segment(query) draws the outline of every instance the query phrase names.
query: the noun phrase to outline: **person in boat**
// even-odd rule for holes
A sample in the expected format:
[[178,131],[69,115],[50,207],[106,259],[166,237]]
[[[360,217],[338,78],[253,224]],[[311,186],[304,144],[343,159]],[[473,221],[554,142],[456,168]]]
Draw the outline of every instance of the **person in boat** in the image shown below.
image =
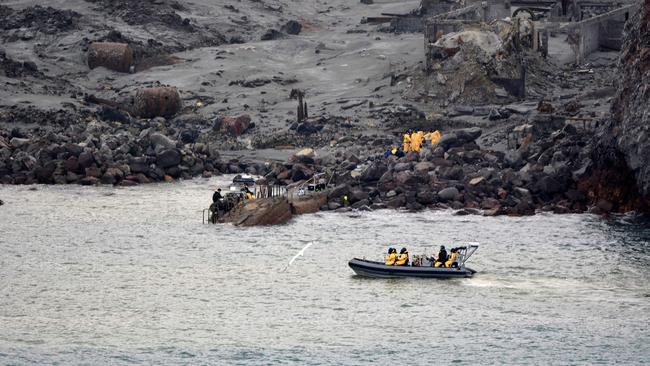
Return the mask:
[[397,253],[395,248],[389,248],[388,251],[388,255],[386,258],[385,265],[389,265],[390,266],[395,265],[395,263],[397,259]]
[[445,267],[449,268],[452,267],[458,267],[457,258],[458,260],[458,256],[457,249],[459,248],[453,248],[450,250],[450,254],[447,261],[445,263]]
[[438,257],[434,264],[435,267],[439,267],[444,266],[445,262],[448,260],[448,256],[445,247],[443,246],[445,245],[441,246],[438,255]]
[[397,260],[395,263],[396,266],[408,266],[409,264],[409,256],[408,252],[406,248],[402,248],[399,255]]

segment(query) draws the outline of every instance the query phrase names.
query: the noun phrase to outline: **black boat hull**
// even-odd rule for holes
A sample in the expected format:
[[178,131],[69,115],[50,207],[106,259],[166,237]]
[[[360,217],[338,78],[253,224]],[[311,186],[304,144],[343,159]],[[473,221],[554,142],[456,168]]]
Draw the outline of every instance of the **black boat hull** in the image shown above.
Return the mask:
[[471,277],[477,272],[467,267],[461,268],[439,268],[427,266],[420,267],[408,266],[388,266],[380,262],[371,261],[355,258],[348,262],[351,269],[358,275],[367,277],[384,278],[415,277],[420,278],[462,278]]

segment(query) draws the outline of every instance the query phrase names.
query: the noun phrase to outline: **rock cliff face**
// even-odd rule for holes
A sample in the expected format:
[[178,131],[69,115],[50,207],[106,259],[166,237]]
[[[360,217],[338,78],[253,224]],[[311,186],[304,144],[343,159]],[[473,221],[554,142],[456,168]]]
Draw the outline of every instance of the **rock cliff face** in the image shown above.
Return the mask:
[[640,11],[628,23],[626,27],[626,39],[619,63],[619,68],[621,75],[617,94],[612,106],[613,121],[610,132],[614,139],[614,145],[621,154],[635,179],[639,194],[645,197],[650,197],[650,0],[645,0]]

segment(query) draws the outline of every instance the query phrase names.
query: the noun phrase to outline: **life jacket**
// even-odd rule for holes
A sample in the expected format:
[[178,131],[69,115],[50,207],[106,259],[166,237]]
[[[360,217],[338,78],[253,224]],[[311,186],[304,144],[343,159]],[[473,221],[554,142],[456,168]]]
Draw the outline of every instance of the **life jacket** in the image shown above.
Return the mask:
[[386,258],[385,265],[395,265],[395,263],[397,259],[397,254],[395,253],[390,253]]
[[417,132],[415,132],[410,136],[411,144],[411,150],[414,152],[418,152],[420,151],[421,141]]
[[458,255],[456,252],[452,252],[449,257],[449,258],[445,263],[445,267],[450,267],[457,259]]
[[437,129],[436,131],[432,133],[430,137],[431,139],[431,145],[436,145],[440,139],[441,138],[441,134]]
[[397,266],[404,266],[408,264],[409,256],[408,252],[406,252],[404,253],[399,255],[399,257],[396,263],[394,264]]
[[403,147],[404,153],[408,153],[410,151],[411,143],[411,138],[409,134],[405,134],[403,138]]

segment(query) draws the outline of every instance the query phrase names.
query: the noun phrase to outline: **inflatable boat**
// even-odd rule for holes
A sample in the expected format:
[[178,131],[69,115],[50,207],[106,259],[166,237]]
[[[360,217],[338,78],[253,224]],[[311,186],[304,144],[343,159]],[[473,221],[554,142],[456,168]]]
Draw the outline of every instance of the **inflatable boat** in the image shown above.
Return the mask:
[[434,267],[432,261],[429,264],[416,266],[411,265],[405,266],[396,266],[386,265],[382,262],[356,258],[350,260],[348,264],[355,273],[360,276],[382,278],[410,277],[429,278],[461,278],[472,277],[477,271],[465,266],[465,261],[480,247],[476,242],[463,247],[458,248],[459,252],[457,267],[445,268],[447,267]]

